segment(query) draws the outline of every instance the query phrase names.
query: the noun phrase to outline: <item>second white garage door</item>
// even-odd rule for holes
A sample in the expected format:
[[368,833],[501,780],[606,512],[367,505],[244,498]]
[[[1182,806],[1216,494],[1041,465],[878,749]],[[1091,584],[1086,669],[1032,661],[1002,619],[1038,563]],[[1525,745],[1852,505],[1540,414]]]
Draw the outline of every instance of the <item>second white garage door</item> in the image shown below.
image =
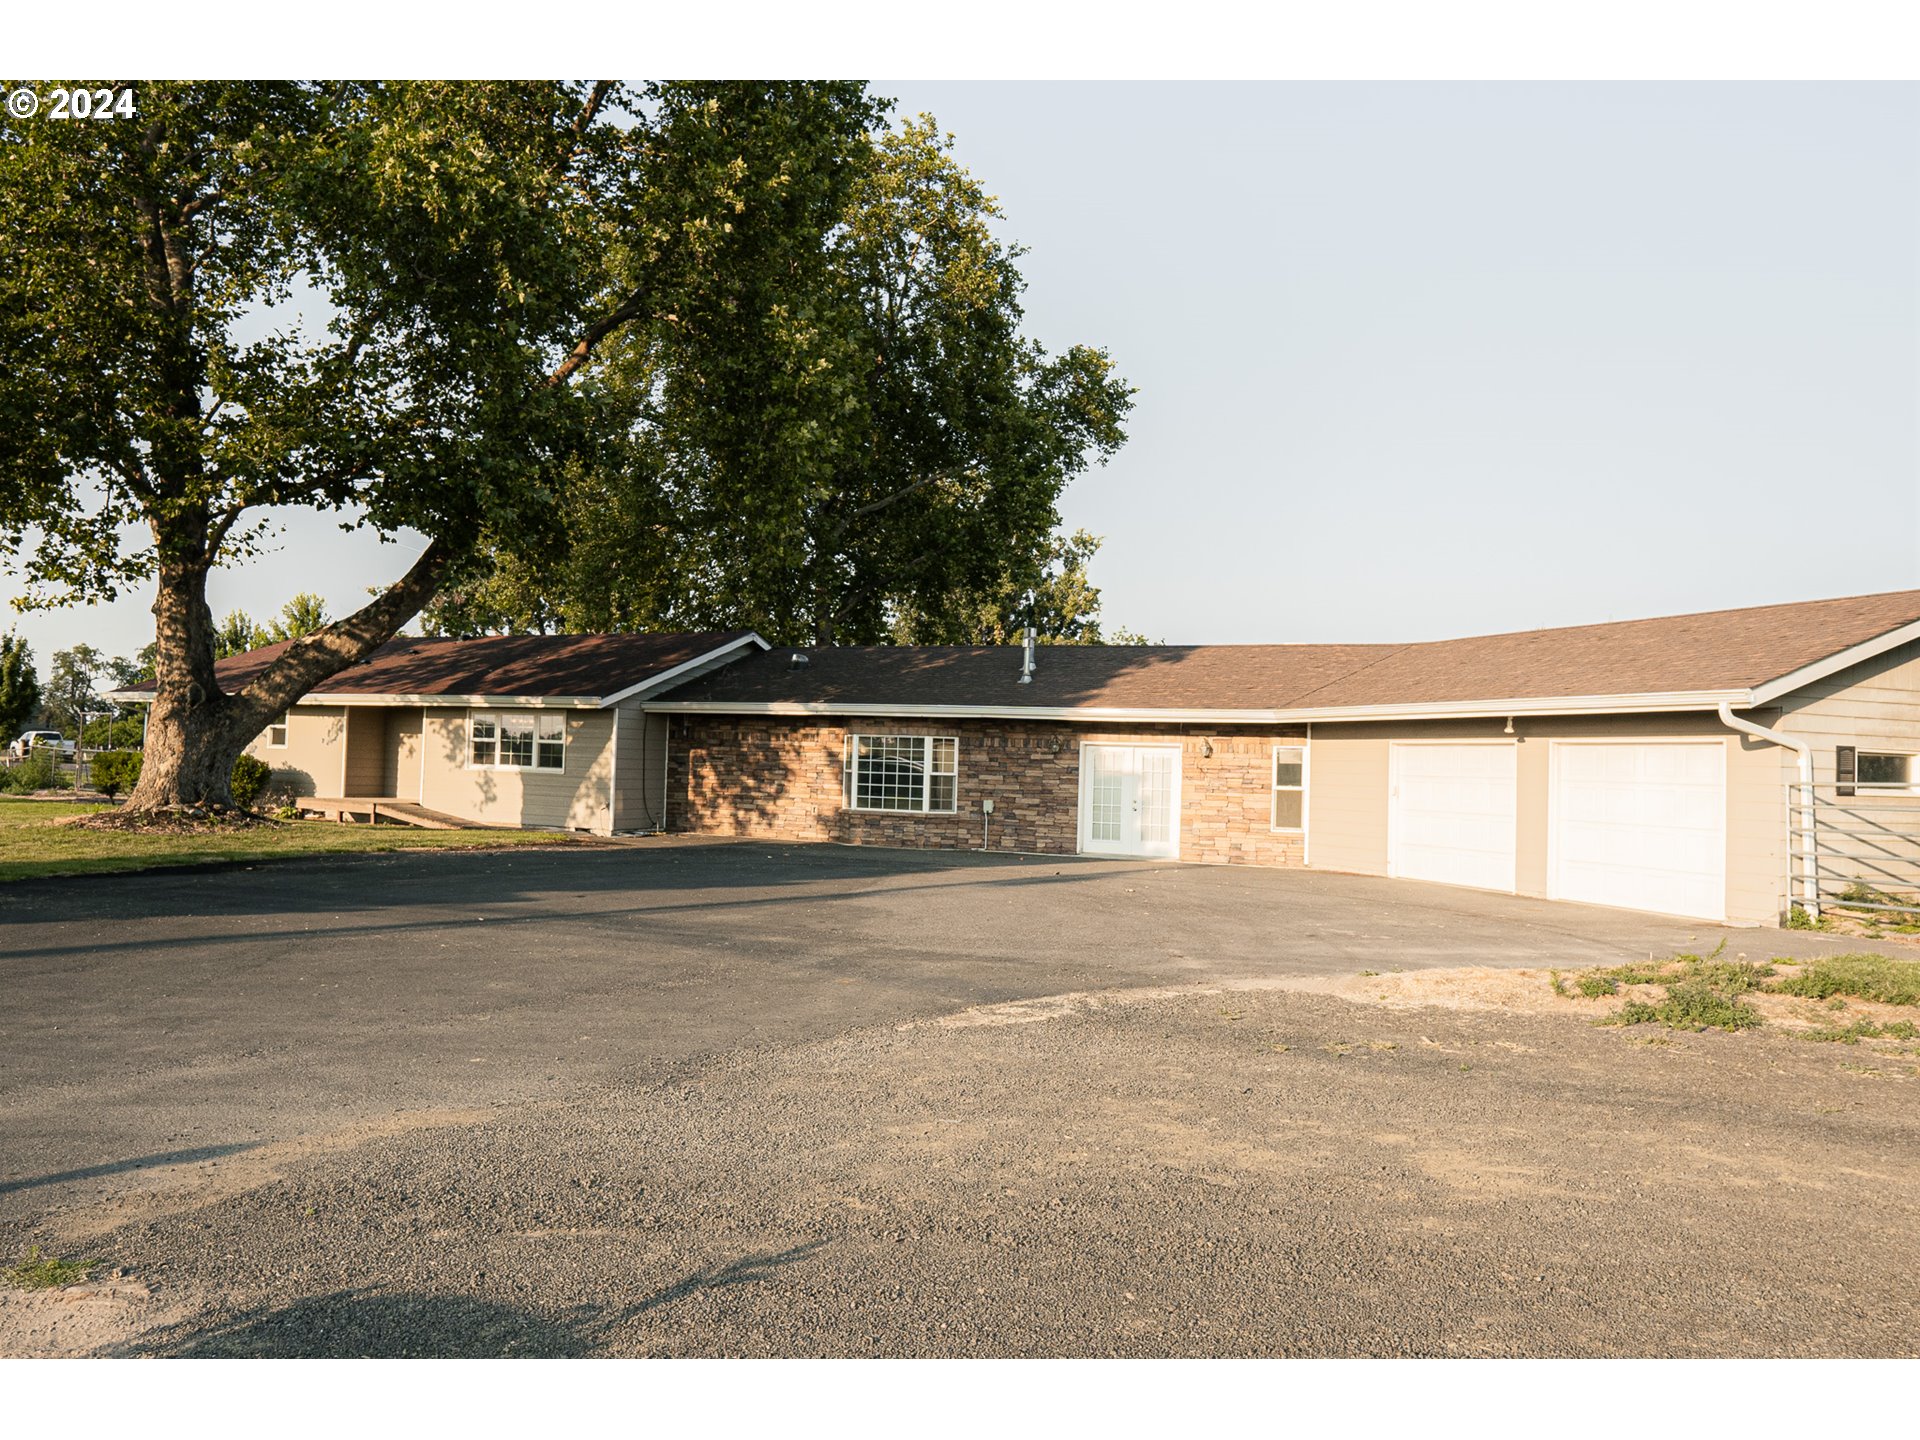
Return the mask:
[[1621,743],[1555,742],[1551,746],[1550,892],[1553,897],[1707,919],[1722,919],[1725,912],[1725,751],[1723,743]]
[[1389,873],[1395,876],[1506,891],[1516,889],[1516,753],[1513,744],[1394,743],[1390,747]]

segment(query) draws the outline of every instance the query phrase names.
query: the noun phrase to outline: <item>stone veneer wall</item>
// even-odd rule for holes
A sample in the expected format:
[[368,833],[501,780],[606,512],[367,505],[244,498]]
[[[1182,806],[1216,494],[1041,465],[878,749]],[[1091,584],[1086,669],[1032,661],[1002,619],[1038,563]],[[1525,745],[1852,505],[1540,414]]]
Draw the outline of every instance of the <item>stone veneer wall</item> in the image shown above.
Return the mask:
[[[1296,867],[1304,863],[1304,837],[1271,831],[1271,752],[1274,744],[1305,743],[1301,727],[1222,730],[1169,726],[1116,729],[1052,722],[864,720],[848,723],[761,717],[678,715],[670,721],[668,773],[668,830],[688,833],[936,848],[980,848],[983,798],[994,799],[990,844],[996,850],[1072,854],[1077,849],[1079,748],[1082,742],[1136,743],[1178,740],[1182,747],[1180,860]],[[959,741],[957,814],[917,815],[852,811],[843,803],[843,742],[851,729],[865,734],[956,735]]]

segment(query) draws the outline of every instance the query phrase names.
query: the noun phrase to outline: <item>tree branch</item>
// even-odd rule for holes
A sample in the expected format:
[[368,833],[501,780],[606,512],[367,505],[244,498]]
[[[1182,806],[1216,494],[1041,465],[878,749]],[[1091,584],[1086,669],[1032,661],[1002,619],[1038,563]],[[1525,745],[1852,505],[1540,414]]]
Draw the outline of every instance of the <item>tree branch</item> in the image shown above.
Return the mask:
[[232,697],[263,717],[281,713],[324,680],[362,661],[393,638],[433,595],[461,555],[455,546],[443,539],[433,539],[406,574],[357,611],[291,642],[278,658]]
[[558,387],[587,363],[598,343],[619,328],[644,314],[647,309],[643,292],[636,291],[616,309],[601,320],[589,326],[561,364],[540,382],[539,389],[546,390]]

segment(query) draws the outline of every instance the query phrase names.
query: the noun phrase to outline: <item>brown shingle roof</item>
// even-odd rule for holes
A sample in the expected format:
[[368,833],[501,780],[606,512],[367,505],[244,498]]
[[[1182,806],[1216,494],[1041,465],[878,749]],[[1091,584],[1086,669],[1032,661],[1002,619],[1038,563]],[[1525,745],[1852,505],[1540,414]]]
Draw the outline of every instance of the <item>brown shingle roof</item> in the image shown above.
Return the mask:
[[[746,637],[748,630],[699,633],[493,636],[470,639],[399,638],[380,648],[367,660],[318,684],[315,695],[387,695],[519,697],[607,697]],[[232,693],[278,657],[290,642],[279,642],[216,662],[216,673],[223,689]],[[152,693],[148,680],[122,694]]]
[[1020,686],[1018,647],[841,647],[807,650],[808,664],[794,668],[787,648],[755,656],[669,691],[671,702],[882,706],[957,705],[1029,709],[1321,710],[1509,700],[1737,691],[1751,689],[1920,619],[1920,590],[1671,617],[1411,644],[1041,647],[1032,684]]

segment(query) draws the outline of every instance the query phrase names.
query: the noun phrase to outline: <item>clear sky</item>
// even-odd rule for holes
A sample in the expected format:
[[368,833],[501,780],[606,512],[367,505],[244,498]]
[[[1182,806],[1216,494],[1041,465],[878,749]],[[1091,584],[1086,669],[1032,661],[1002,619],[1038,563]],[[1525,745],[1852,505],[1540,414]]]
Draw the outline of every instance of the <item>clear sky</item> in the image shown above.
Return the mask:
[[[1029,330],[1052,349],[1080,341],[1106,346],[1139,393],[1126,449],[1068,490],[1064,522],[1107,537],[1094,569],[1108,619],[1173,643],[1418,639],[1920,586],[1920,86],[1847,84],[934,84],[893,81],[875,87],[958,135],[960,156],[1004,203],[1007,234],[1027,245]],[[277,554],[215,581],[213,607],[269,614],[296,589],[319,590],[339,614],[402,569],[412,550],[345,535],[325,516],[293,518]],[[145,594],[94,610],[30,614],[19,622],[40,660],[80,639],[128,654],[152,635]]]

